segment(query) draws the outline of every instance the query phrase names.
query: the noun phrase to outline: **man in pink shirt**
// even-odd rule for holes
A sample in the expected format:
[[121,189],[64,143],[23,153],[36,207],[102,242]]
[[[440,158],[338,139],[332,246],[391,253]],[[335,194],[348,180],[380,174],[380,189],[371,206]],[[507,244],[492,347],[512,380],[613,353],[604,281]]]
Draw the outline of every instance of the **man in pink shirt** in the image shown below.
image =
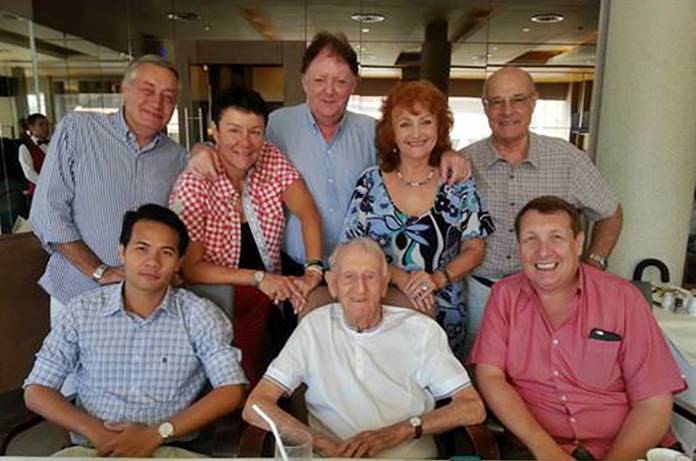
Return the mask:
[[673,393],[683,390],[686,385],[663,337],[641,293],[627,281],[579,262],[584,240],[577,210],[559,197],[543,196],[530,201],[517,215],[515,225],[522,271],[495,284],[484,314],[482,326],[470,357],[475,364],[478,386],[489,407],[506,427],[522,442],[535,458],[559,460],[582,459],[635,459],[645,457],[646,449],[675,442],[669,431]]

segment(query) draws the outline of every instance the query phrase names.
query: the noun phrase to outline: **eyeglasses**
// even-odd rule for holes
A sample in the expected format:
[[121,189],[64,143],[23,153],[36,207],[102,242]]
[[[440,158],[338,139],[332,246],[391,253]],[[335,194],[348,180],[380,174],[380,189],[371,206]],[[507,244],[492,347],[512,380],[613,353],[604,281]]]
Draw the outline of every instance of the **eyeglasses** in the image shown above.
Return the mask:
[[491,98],[483,98],[482,100],[485,107],[490,110],[499,110],[506,106],[505,105],[509,103],[510,107],[514,109],[520,109],[526,104],[528,100],[533,97],[533,94],[529,94],[527,95],[515,95],[509,98],[497,98],[499,97]]

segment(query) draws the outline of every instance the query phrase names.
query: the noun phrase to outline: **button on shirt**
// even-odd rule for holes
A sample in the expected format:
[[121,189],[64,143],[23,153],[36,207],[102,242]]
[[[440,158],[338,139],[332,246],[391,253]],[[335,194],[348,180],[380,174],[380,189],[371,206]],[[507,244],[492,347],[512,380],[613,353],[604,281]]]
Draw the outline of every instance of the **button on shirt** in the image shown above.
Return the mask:
[[[571,300],[569,312],[565,321],[554,329],[546,319],[536,295],[527,278],[521,273],[505,278],[494,285],[470,359],[473,363],[490,365],[503,370],[534,416],[569,454],[575,449],[576,440],[598,459],[602,459],[621,428],[633,402],[662,394],[675,393],[685,389],[686,385],[665,341],[642,294],[629,282],[586,265],[581,265],[577,293]],[[611,340],[593,339],[589,335],[593,329],[613,333]]]
[[[384,306],[382,322],[371,330],[360,332],[353,329],[345,322],[341,305],[335,303],[310,313],[300,323],[277,358],[271,363],[264,377],[276,383],[290,393],[303,383],[307,384],[306,399],[310,426],[323,433],[342,440],[366,430],[373,430],[404,421],[413,416],[420,415],[433,409],[435,400],[445,398],[470,385],[469,377],[461,364],[450,351],[445,333],[434,320],[410,309]],[[400,458],[431,459],[437,454],[432,436],[426,436],[418,440],[410,440],[377,455],[383,458]]]
[[45,271],[39,283],[50,295],[65,303],[76,295],[97,287],[97,283],[81,272],[53,248],[54,244],[72,242],[82,240],[105,264],[116,266],[120,264],[117,250],[123,215],[145,203],[166,204],[172,185],[187,163],[185,149],[161,133],[156,135],[152,141],[141,149],[127,125],[122,110],[114,114],[74,113],[66,115],[56,129],[44,162],[32,206],[30,218],[34,232],[51,254]]
[[[375,120],[367,116],[346,111],[336,134],[329,144],[324,139],[307,105],[302,104],[276,110],[270,115],[266,134],[268,141],[276,145],[300,172],[306,183],[321,216],[324,244],[323,253],[326,260],[338,243],[345,214],[355,185],[362,172],[367,168],[376,164],[375,134]],[[297,217],[290,213],[285,233],[284,250],[297,263],[304,263],[306,258],[302,239],[301,224]]]
[[[122,283],[94,290],[72,299],[44,341],[33,369],[23,385],[38,384],[59,390],[65,378],[74,370],[76,376],[77,406],[102,421],[141,423],[151,425],[164,421],[188,407],[199,395],[208,379],[214,388],[226,385],[243,384],[247,382],[239,364],[240,352],[231,345],[232,325],[217,306],[183,289],[170,289],[159,307],[146,319],[125,310],[122,299]],[[81,434],[70,434],[74,443],[85,445],[90,444]]]
[[492,138],[481,140],[463,149],[472,161],[478,192],[488,207],[497,231],[488,238],[484,261],[473,272],[478,276],[493,279],[501,278],[519,270],[516,236],[514,232],[514,219],[521,208],[532,199],[544,195],[557,195],[579,209],[592,221],[607,218],[615,212],[619,203],[614,192],[585,153],[564,140],[530,133],[528,156],[516,169],[499,156],[492,146]]

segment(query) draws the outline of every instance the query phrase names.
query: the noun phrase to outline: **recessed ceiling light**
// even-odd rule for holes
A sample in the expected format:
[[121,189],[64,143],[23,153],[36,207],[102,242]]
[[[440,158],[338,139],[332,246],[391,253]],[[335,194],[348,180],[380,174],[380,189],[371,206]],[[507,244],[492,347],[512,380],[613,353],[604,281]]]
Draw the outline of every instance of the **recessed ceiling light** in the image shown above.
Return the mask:
[[188,22],[197,20],[202,17],[198,14],[193,12],[179,11],[171,11],[166,14],[167,18],[173,21]]
[[351,19],[363,23],[377,23],[381,22],[385,20],[385,16],[379,13],[355,13],[351,15]]
[[211,30],[211,26],[209,25],[205,25],[203,28],[206,32]]
[[491,49],[491,50],[496,51],[500,48],[496,46],[492,46]]
[[522,29],[522,32],[530,32],[530,28],[529,28],[526,27]]
[[369,33],[370,31],[370,29],[368,28],[363,28],[362,27],[361,32],[365,33]]
[[540,14],[536,14],[532,15],[530,19],[533,22],[546,24],[562,22],[565,18],[565,16],[561,14],[557,13],[542,13]]

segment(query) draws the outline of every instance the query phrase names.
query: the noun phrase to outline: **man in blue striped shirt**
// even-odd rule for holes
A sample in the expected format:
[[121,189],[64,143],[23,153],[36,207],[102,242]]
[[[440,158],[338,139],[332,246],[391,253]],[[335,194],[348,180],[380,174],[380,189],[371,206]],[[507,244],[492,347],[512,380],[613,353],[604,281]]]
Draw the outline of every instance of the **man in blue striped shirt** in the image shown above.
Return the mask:
[[[185,225],[170,209],[149,203],[125,215],[120,240],[119,254],[123,264],[124,281],[94,290],[73,298],[58,318],[37,356],[34,368],[25,382],[25,400],[28,408],[71,432],[71,441],[77,445],[61,455],[88,456],[92,455],[136,457],[186,455],[172,447],[159,447],[172,441],[190,438],[191,434],[213,420],[236,409],[242,402],[246,380],[239,364],[240,352],[232,346],[232,326],[218,306],[183,289],[170,288],[170,282],[180,267],[189,239]],[[69,373],[75,370],[77,380],[77,400],[74,406],[58,391]],[[214,389],[192,405],[203,389],[208,380]]]
[[171,187],[186,164],[186,150],[161,132],[172,116],[177,97],[178,74],[171,64],[158,56],[146,55],[132,62],[127,68],[122,82],[123,108],[114,114],[72,113],[64,117],[53,136],[39,180],[30,215],[33,230],[51,255],[45,272],[39,283],[51,296],[52,319],[71,298],[103,284],[115,283],[123,279],[124,273],[118,262],[117,245],[118,231],[124,213],[144,203],[166,204]]

